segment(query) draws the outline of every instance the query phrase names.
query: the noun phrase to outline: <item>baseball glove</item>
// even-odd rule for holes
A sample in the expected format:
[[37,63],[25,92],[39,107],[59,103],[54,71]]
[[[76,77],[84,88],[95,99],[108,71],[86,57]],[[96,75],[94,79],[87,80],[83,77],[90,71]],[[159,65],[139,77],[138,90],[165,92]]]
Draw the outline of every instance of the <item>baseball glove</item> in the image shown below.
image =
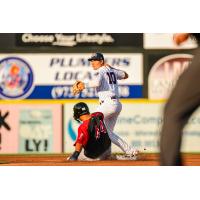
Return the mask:
[[83,82],[81,81],[77,81],[73,84],[72,89],[73,95],[76,95],[80,93],[85,87]]

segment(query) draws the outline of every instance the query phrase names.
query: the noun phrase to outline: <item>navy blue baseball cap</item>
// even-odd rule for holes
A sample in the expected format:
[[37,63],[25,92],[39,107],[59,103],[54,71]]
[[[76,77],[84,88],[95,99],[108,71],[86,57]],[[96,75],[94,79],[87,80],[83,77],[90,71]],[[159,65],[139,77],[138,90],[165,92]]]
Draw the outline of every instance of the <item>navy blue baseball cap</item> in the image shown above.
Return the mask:
[[89,61],[96,60],[100,60],[98,61],[103,60],[104,60],[104,57],[102,53],[97,52],[97,53],[92,54],[92,56],[87,60]]

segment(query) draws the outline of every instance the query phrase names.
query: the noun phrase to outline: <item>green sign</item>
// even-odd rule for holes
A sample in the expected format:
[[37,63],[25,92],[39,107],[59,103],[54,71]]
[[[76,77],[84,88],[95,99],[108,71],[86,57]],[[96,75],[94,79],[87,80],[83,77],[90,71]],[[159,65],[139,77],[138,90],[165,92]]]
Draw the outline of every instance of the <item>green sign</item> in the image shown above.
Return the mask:
[[47,109],[23,109],[20,111],[19,132],[19,152],[22,153],[49,153],[53,152],[53,126],[52,111]]

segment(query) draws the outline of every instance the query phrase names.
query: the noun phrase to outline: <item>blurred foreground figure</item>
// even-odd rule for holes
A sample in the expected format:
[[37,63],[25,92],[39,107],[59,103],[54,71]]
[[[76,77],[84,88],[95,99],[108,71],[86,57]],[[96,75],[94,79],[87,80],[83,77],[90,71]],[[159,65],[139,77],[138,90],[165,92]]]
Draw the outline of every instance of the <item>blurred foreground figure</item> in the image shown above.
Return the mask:
[[[183,129],[188,121],[190,117],[200,104],[200,48],[198,48],[195,53],[192,63],[190,65],[183,73],[180,77],[165,107],[164,114],[164,120],[162,129],[161,133],[160,148],[161,153],[160,154],[160,164],[170,166],[178,165],[182,165],[182,161],[180,152],[182,136],[183,134]],[[198,45],[200,42],[200,34],[196,33],[195,34],[183,33],[175,34],[173,38],[175,43],[179,45],[190,37],[198,41]]]

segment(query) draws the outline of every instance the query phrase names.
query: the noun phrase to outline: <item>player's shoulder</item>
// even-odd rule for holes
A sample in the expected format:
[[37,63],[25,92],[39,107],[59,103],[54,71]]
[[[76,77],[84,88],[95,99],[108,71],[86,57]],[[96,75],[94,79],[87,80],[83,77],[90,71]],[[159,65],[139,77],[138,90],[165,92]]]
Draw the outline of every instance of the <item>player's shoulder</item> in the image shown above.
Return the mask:
[[88,120],[84,121],[83,121],[81,125],[80,123],[80,126],[78,128],[79,131],[83,131],[87,128],[88,122]]
[[99,68],[99,72],[101,73],[104,73],[110,70],[110,67],[106,66],[103,66]]
[[85,135],[86,134],[87,134],[88,129],[90,120],[86,120],[88,121],[85,121],[79,126],[78,131],[79,136],[81,133]]
[[83,123],[79,125],[78,130],[82,130],[84,126],[84,121]]
[[93,117],[103,117],[104,119],[104,116],[102,112],[95,112],[90,115]]
[[107,71],[113,71],[114,72],[120,70],[116,68],[111,66],[103,66],[105,67],[104,70]]

